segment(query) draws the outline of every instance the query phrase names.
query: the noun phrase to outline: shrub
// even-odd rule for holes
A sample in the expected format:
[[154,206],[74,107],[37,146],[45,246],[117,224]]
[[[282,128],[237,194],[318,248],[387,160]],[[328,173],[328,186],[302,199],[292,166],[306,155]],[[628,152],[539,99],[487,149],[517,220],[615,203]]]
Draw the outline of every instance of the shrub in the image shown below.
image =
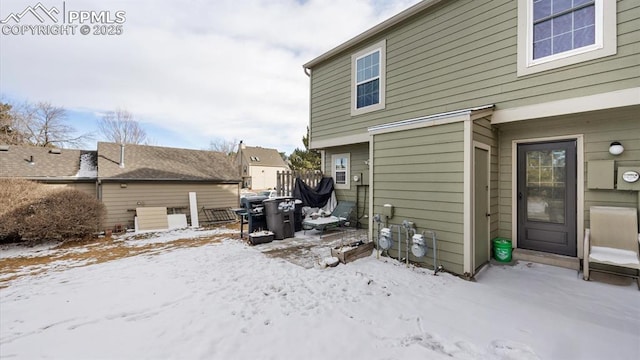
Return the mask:
[[[7,202],[9,208],[0,213],[0,241],[31,240],[43,241],[48,240],[72,240],[86,237],[99,230],[105,212],[104,205],[92,196],[81,191],[73,189],[49,189],[41,184],[35,184],[33,188],[26,184],[19,183],[15,185],[16,190],[11,200]],[[27,194],[23,191],[31,189],[35,192]],[[0,188],[4,188],[4,184],[0,184]]]
[[14,209],[30,203],[36,199],[46,196],[44,195],[52,189],[40,183],[22,179],[0,179],[0,216]]

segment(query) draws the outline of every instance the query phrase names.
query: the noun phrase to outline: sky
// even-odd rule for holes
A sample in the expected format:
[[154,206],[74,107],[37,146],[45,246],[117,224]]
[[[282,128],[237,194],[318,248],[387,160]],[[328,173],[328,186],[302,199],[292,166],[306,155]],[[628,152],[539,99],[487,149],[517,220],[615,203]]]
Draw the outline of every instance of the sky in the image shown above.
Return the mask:
[[[302,140],[309,122],[309,80],[301,65],[418,2],[414,0],[251,0],[132,1],[40,0],[42,7],[36,10],[43,22],[29,11],[17,21],[10,14],[20,15],[30,6],[35,8],[39,1],[1,0],[0,8],[0,41],[0,95],[4,102],[47,102],[66,108],[69,121],[79,132],[96,132],[96,122],[107,112],[122,108],[130,111],[146,130],[153,145],[197,149],[207,149],[210,142],[242,140],[248,145],[275,148],[289,154],[296,148],[303,148]],[[55,35],[32,34],[35,30],[24,25],[41,25],[51,32],[53,27],[65,34]],[[95,148],[95,141],[104,140],[96,133],[95,140],[84,145],[88,149]],[[85,35],[80,32],[85,24],[90,33]],[[114,33],[106,36],[101,30]]]

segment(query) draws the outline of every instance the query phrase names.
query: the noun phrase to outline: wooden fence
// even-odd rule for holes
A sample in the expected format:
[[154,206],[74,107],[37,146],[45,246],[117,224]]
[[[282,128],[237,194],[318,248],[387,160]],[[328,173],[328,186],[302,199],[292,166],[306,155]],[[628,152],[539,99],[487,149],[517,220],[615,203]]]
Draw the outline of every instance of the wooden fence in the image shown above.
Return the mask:
[[322,172],[318,171],[308,170],[310,171],[289,171],[277,172],[277,184],[276,188],[278,196],[291,196],[292,194],[296,178],[299,177],[309,186],[314,187],[318,184],[323,177]]

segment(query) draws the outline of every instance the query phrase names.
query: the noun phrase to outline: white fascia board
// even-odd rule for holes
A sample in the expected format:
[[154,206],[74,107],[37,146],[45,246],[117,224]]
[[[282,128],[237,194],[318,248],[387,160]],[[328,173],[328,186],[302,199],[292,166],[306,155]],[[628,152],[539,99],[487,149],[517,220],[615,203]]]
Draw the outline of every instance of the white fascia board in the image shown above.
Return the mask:
[[369,142],[369,133],[360,133],[358,134],[350,135],[319,140],[310,140],[309,148],[316,150],[328,148],[333,147],[349,145],[361,143]]
[[587,96],[572,98],[518,107],[512,108],[495,110],[491,117],[491,124],[497,124],[525,120],[557,116],[615,108],[629,106],[640,105],[640,87],[636,87],[627,89]]
[[462,121],[490,115],[494,106],[495,105],[486,105],[484,106],[437,114],[416,118],[389,123],[375,126],[368,128],[368,132],[372,134],[378,134],[412,129],[438,125]]

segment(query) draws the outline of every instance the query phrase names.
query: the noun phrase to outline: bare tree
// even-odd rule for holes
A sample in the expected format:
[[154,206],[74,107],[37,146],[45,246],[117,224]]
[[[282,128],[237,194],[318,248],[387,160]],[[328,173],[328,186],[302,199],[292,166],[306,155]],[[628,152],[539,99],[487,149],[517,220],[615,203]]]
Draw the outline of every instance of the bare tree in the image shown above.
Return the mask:
[[211,140],[209,146],[209,151],[215,151],[223,153],[229,156],[234,155],[237,150],[237,145],[238,147],[239,140],[235,139],[232,140],[219,139],[215,140]]
[[13,105],[9,113],[12,119],[13,123],[11,127],[11,131],[15,131],[17,136],[23,139],[23,143],[44,147],[80,147],[84,145],[86,141],[92,139],[91,134],[83,134],[77,135],[74,127],[68,124],[66,110],[62,107],[55,106],[48,102],[41,102],[34,104],[26,102],[19,105]]
[[126,110],[118,109],[114,112],[110,112],[104,115],[102,119],[98,121],[98,128],[101,135],[109,141],[122,144],[147,144],[149,140],[145,131],[134,117],[132,113]]

